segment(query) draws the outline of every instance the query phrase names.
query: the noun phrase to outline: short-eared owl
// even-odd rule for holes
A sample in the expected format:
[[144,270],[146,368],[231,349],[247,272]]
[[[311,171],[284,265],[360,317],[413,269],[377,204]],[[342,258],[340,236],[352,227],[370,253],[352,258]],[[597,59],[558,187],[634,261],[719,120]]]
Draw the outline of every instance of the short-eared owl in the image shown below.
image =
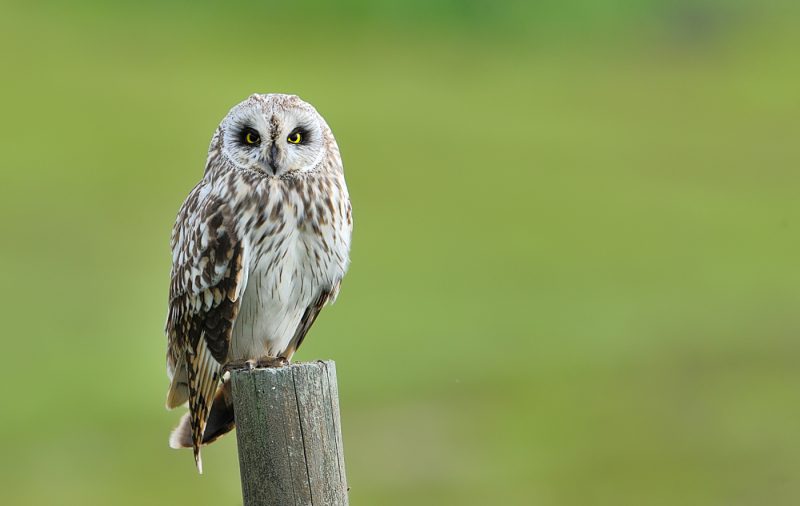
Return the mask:
[[222,381],[227,368],[248,365],[275,365],[291,360],[324,305],[335,300],[348,265],[352,225],[351,208],[338,147],[327,123],[312,106],[293,95],[255,93],[230,111],[212,136],[203,178],[182,204],[171,236],[172,266],[166,334],[168,338],[167,369],[171,381],[166,402],[168,409],[189,403],[189,411],[169,437],[172,448],[193,447],[197,467],[202,472],[199,448],[234,428],[229,382]]

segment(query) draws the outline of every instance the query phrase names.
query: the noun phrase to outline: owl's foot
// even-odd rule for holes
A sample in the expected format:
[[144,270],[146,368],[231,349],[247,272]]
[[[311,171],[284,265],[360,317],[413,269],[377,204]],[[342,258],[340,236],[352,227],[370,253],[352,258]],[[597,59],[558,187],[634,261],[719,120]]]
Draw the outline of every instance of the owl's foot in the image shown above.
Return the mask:
[[277,357],[265,356],[260,358],[255,361],[256,367],[263,368],[276,368],[285,366],[289,364],[289,361],[284,357]]
[[277,368],[285,366],[289,364],[289,361],[284,357],[279,357],[265,356],[257,359],[237,360],[229,362],[222,367],[222,374],[229,373],[236,371],[249,371],[258,368]]
[[247,360],[239,360],[231,361],[225,364],[222,369],[222,374],[229,373],[236,371],[248,371],[253,369],[257,367],[257,361],[252,359]]

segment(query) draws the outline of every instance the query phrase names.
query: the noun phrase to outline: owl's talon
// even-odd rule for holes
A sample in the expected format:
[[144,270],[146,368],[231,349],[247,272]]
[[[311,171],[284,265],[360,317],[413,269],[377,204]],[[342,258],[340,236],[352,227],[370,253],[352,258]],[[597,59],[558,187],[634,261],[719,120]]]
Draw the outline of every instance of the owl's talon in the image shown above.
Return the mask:
[[277,357],[265,356],[258,359],[255,363],[256,367],[263,368],[277,368],[286,366],[290,362],[284,357]]
[[252,360],[238,360],[229,362],[223,366],[222,370],[222,374],[229,373],[236,371],[248,371],[253,370],[256,366],[256,361],[251,359]]

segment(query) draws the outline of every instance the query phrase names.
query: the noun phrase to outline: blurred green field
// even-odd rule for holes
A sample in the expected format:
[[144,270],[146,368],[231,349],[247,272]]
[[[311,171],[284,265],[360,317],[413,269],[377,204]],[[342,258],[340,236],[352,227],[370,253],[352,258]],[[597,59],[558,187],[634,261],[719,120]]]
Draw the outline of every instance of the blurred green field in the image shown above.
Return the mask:
[[292,92],[313,103],[327,119],[340,143],[354,206],[355,228],[352,266],[337,304],[323,313],[296,358],[333,358],[338,366],[348,476],[353,505],[792,505],[800,503],[799,235],[800,135],[800,10],[792,1],[660,2],[653,0],[505,3],[466,1],[390,3],[353,0],[332,6],[316,0],[299,4],[152,2],[130,5],[2,2],[0,20],[0,148],[0,263],[5,385],[0,420],[0,504],[238,504],[240,495],[235,438],[229,437],[203,451],[206,474],[197,477],[190,453],[169,450],[166,436],[181,414],[162,409],[167,385],[164,363],[170,229],[181,201],[201,175],[209,136],[230,107],[253,92]]

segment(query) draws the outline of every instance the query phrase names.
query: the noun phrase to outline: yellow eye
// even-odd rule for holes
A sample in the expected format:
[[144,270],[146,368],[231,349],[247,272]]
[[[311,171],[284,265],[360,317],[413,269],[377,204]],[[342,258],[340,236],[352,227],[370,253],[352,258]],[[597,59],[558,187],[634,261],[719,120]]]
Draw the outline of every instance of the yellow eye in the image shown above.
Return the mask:
[[250,145],[257,145],[260,141],[260,137],[258,133],[252,129],[246,129],[244,132],[244,142]]
[[300,132],[298,130],[298,132],[291,133],[287,139],[288,142],[294,144],[298,144],[302,141],[302,137]]

